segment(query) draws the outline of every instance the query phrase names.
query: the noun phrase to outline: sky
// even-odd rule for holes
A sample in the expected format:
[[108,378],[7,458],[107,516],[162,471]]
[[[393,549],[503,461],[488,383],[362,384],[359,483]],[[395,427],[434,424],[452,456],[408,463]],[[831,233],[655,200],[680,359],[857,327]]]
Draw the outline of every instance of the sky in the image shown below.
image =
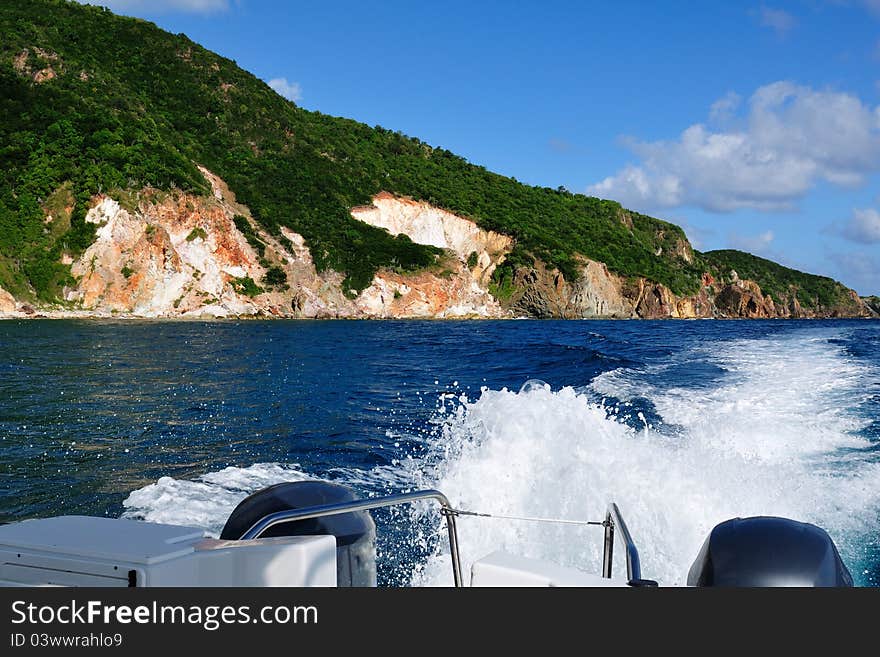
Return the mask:
[[615,199],[626,207],[682,225],[697,249],[739,248],[805,271],[832,276],[865,295],[880,292],[880,0],[796,0],[772,2],[633,2],[449,0],[439,3],[388,0],[377,2],[289,0],[90,0],[124,14],[148,19],[231,59],[304,108],[402,131],[523,182]]

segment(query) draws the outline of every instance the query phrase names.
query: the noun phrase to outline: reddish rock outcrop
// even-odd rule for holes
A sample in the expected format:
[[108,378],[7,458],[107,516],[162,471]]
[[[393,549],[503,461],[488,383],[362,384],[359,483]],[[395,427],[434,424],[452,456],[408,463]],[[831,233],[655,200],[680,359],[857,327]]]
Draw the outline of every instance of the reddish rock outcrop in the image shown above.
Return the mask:
[[[392,219],[421,239],[432,230],[435,215],[441,220],[433,238],[443,240],[448,255],[438,260],[436,270],[405,274],[380,269],[370,286],[352,299],[343,293],[343,275],[333,271],[317,272],[304,238],[284,227],[280,236],[270,235],[249,219],[249,209],[240,205],[223,181],[205,168],[199,168],[212,187],[212,197],[201,197],[178,192],[171,195],[146,188],[137,194],[137,207],[127,209],[106,195],[94,197],[86,220],[97,225],[96,240],[71,267],[78,284],[66,292],[66,300],[83,310],[56,311],[59,316],[80,312],[95,315],[155,317],[218,317],[259,315],[273,317],[335,318],[454,317],[499,317],[505,314],[485,287],[491,273],[504,256],[511,242],[509,237],[483,231],[467,220],[429,206],[384,195],[377,197],[377,205],[355,211],[355,216],[370,213],[375,220]],[[264,247],[259,255],[232,221],[237,214],[246,218]],[[269,266],[283,270],[288,282],[273,286],[261,284]],[[476,251],[476,262],[467,262]]]
[[514,275],[515,291],[506,304],[515,314],[549,318],[591,318],[595,317],[659,319],[670,318],[778,318],[871,316],[871,312],[855,292],[850,291],[852,303],[805,311],[794,293],[777,301],[763,293],[759,285],[753,281],[740,278],[732,271],[729,283],[722,283],[706,272],[701,276],[701,289],[694,295],[677,296],[665,286],[639,277],[625,278],[608,271],[604,264],[587,260],[583,264],[579,278],[571,285],[558,270],[548,268],[538,260],[533,267],[519,268]]
[[738,280],[737,282],[724,286],[715,297],[715,304],[721,317],[757,318],[769,318],[779,316],[772,298],[764,296],[756,283],[746,280]]
[[0,290],[0,316],[5,315],[10,315],[16,311],[17,306],[16,301],[12,295],[1,287]]
[[[322,318],[479,317],[606,318],[751,318],[852,316],[855,307],[868,317],[872,312],[853,291],[851,303],[804,311],[793,289],[790,295],[771,298],[753,281],[742,279],[733,270],[722,281],[704,272],[698,293],[678,297],[664,285],[639,277],[624,277],[610,271],[604,263],[582,258],[578,277],[572,281],[537,259],[532,266],[516,268],[499,301],[489,291],[494,274],[514,245],[512,238],[479,228],[474,222],[428,204],[383,193],[374,197],[372,205],[352,209],[352,217],[446,251],[432,269],[410,274],[387,270],[378,270],[370,286],[353,298],[342,290],[344,275],[333,271],[317,271],[304,237],[284,227],[274,236],[260,227],[217,175],[199,167],[212,189],[210,197],[145,189],[127,194],[126,207],[105,194],[92,198],[86,220],[96,225],[96,241],[70,266],[77,283],[65,291],[68,309],[39,309],[54,316],[217,317],[246,316]],[[37,312],[0,289],[0,316],[31,316]],[[234,216],[244,216],[260,243],[260,255],[236,226]],[[693,253],[684,239],[675,244],[674,255],[684,262],[693,262]],[[268,268],[283,270],[286,283],[264,283]],[[64,229],[64,222],[47,216],[46,227]],[[626,226],[633,219],[623,211],[618,218]],[[68,254],[61,254],[63,264],[72,262]],[[58,218],[70,216],[66,205]],[[25,66],[28,59],[18,56],[19,66]]]

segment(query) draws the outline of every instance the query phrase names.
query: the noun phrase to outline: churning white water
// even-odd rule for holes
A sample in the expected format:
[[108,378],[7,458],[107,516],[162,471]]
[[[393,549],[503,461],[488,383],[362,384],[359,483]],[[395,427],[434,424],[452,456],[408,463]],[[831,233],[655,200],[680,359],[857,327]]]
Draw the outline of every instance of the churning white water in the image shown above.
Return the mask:
[[[713,361],[726,371],[718,384],[702,390],[663,386],[659,370],[616,370],[597,377],[590,387],[593,392],[623,401],[640,397],[651,400],[666,426],[632,429],[618,420],[615,410],[595,401],[595,395],[566,388],[556,392],[532,386],[527,392],[485,391],[476,402],[462,405],[445,423],[437,448],[443,454],[428,477],[460,507],[504,514],[600,519],[608,501],[617,502],[641,551],[643,575],[669,585],[684,584],[688,569],[710,529],[719,522],[738,516],[777,515],[817,524],[828,529],[852,567],[862,555],[864,542],[877,529],[880,504],[880,464],[863,459],[858,450],[869,444],[855,433],[867,423],[858,412],[878,378],[873,368],[854,362],[828,340],[797,337],[719,343],[714,352],[683,355],[682,360]],[[600,572],[600,532],[495,520],[462,520],[461,539],[467,561],[496,549],[559,562],[593,572]],[[445,582],[447,565],[433,562],[417,577],[420,582]]]
[[141,519],[149,522],[186,525],[201,527],[215,535],[219,535],[227,519],[239,502],[251,493],[274,484],[286,481],[298,481],[312,478],[293,466],[270,463],[266,464],[256,464],[247,468],[230,467],[201,476],[194,481],[163,477],[156,482],[132,492],[123,503],[126,510],[122,517]]
[[[521,391],[483,390],[476,400],[446,398],[436,416],[437,430],[425,456],[403,460],[397,468],[342,473],[342,482],[384,481],[398,488],[435,487],[443,491],[458,508],[499,514],[601,520],[608,502],[617,502],[641,552],[643,576],[667,585],[683,585],[689,567],[712,526],[736,516],[777,515],[817,524],[830,532],[857,580],[866,542],[876,530],[880,508],[880,464],[864,455],[869,443],[857,434],[866,424],[859,412],[879,374],[869,365],[852,360],[839,346],[805,332],[776,338],[719,342],[708,350],[678,354],[675,362],[641,370],[617,369],[599,376],[584,390],[529,385]],[[166,478],[132,493],[126,501],[127,515],[158,521],[196,524],[218,531],[235,504],[248,493],[275,482],[307,477],[299,468],[259,463],[249,468],[228,468],[191,482]],[[600,571],[602,529],[463,517],[458,521],[465,568],[475,559],[497,550],[547,560],[596,573]],[[719,377],[708,386],[677,387],[665,368],[687,368],[690,361],[718,366]],[[441,542],[440,553],[417,565],[411,581],[415,584],[451,584],[448,557]],[[663,423],[631,428],[620,417],[638,399],[650,401]],[[622,575],[622,559],[614,567]]]

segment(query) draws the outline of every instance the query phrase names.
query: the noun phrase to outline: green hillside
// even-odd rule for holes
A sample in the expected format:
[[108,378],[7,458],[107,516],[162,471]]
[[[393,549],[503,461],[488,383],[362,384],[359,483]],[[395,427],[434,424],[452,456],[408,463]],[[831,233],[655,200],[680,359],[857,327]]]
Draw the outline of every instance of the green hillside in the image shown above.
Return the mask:
[[[624,210],[619,204],[559,190],[528,186],[474,165],[448,151],[386,129],[305,110],[282,98],[253,75],[180,35],[172,35],[143,20],[115,16],[107,10],[59,0],[5,0],[0,8],[0,285],[18,294],[35,293],[46,301],[57,297],[70,272],[59,263],[62,253],[76,254],[92,241],[92,227],[83,223],[88,198],[99,191],[115,194],[149,185],[162,189],[208,190],[194,163],[204,165],[222,177],[263,226],[276,235],[284,225],[304,235],[319,267],[344,271],[349,290],[364,289],[379,266],[416,269],[434,264],[437,251],[351,219],[349,211],[382,190],[424,200],[474,219],[481,226],[515,236],[518,244],[507,266],[496,272],[496,284],[503,289],[515,265],[536,256],[573,278],[578,255],[603,261],[615,272],[661,282],[680,294],[698,289],[700,263],[688,264],[681,256],[687,238],[678,226]],[[42,222],[48,206],[68,207],[73,200],[72,216],[47,227]]]
[[707,268],[720,279],[724,280],[728,278],[731,270],[735,270],[740,278],[753,280],[758,283],[765,294],[770,294],[775,301],[788,300],[796,297],[802,306],[811,308],[819,306],[826,308],[837,306],[854,306],[855,303],[846,287],[831,278],[811,274],[785,267],[772,261],[737,250],[717,250],[703,253]]
[[494,290],[502,297],[511,291],[514,268],[538,258],[573,279],[581,256],[601,261],[618,274],[643,277],[664,284],[677,294],[696,293],[704,270],[725,281],[731,268],[781,301],[795,295],[805,307],[852,304],[845,287],[828,278],[802,273],[736,250],[692,254],[684,232],[678,226],[624,209],[617,203],[555,189],[527,186],[400,133],[302,109],[281,97],[256,77],[181,35],[168,34],[147,21],[116,16],[106,9],[60,0],[5,0],[0,5],[0,285],[19,296],[54,302],[71,279],[61,255],[76,256],[94,240],[94,227],[83,222],[90,197],[107,192],[125,204],[129,192],[146,186],[206,193],[210,190],[195,165],[202,164],[222,177],[263,227],[281,239],[281,225],[304,235],[318,267],[346,273],[345,290],[352,294],[368,285],[379,266],[412,271],[435,265],[439,251],[354,220],[348,211],[383,191],[426,201],[475,220],[480,226],[514,236],[517,245],[506,263],[495,272]]

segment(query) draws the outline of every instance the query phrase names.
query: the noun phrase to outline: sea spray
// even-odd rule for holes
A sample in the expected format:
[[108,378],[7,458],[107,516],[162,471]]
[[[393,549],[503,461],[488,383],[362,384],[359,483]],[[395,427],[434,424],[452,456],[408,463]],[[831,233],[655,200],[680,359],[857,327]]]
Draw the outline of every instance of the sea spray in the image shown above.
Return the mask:
[[[588,520],[601,519],[609,500],[618,503],[641,552],[643,575],[667,585],[681,585],[705,536],[716,523],[738,516],[777,515],[817,524],[830,532],[858,583],[865,583],[867,551],[879,523],[880,465],[863,429],[879,376],[871,364],[851,357],[841,345],[809,329],[784,335],[721,341],[680,351],[659,364],[610,370],[578,389],[531,382],[520,391],[484,388],[472,396],[441,391],[428,433],[399,431],[402,446],[393,463],[372,468],[334,468],[319,472],[273,462],[226,469],[189,481],[164,478],[131,494],[124,504],[130,517],[205,526],[217,533],[234,505],[248,493],[279,481],[319,477],[350,485],[366,496],[432,486],[443,490],[457,507],[481,512]],[[600,571],[601,530],[492,519],[463,518],[458,522],[465,569],[476,559],[498,549],[595,573]],[[387,583],[452,584],[441,517],[428,505],[380,516],[380,530],[387,536],[380,555]],[[614,570],[621,576],[624,568],[618,559]]]
[[229,467],[219,471],[206,474],[194,480],[183,480],[165,476],[153,483],[132,492],[123,503],[126,510],[122,517],[144,520],[150,522],[199,526],[218,536],[227,519],[237,504],[248,495],[271,485],[287,481],[297,481],[311,478],[293,465],[269,464],[256,464],[247,468]]
[[[840,347],[826,340],[791,336],[762,340],[736,340],[717,345],[713,354],[692,352],[680,359],[713,359],[728,373],[717,387],[695,391],[657,385],[653,370],[614,370],[580,391],[531,385],[519,392],[487,391],[449,416],[441,429],[432,466],[421,469],[423,485],[434,485],[450,496],[454,505],[486,512],[587,519],[601,517],[608,501],[617,501],[640,548],[644,575],[668,585],[683,585],[688,568],[708,532],[717,523],[736,516],[778,515],[818,524],[830,532],[858,577],[866,543],[877,524],[880,501],[880,464],[861,455],[871,445],[857,433],[867,423],[858,411],[869,398],[866,387],[878,375],[871,367],[851,360]],[[585,529],[580,537],[569,529],[494,520],[462,519],[460,530],[465,563],[498,549],[599,573],[601,549],[598,535]],[[619,402],[647,396],[668,425],[636,429],[619,418]],[[448,582],[446,557],[436,557],[415,575],[415,584]]]

